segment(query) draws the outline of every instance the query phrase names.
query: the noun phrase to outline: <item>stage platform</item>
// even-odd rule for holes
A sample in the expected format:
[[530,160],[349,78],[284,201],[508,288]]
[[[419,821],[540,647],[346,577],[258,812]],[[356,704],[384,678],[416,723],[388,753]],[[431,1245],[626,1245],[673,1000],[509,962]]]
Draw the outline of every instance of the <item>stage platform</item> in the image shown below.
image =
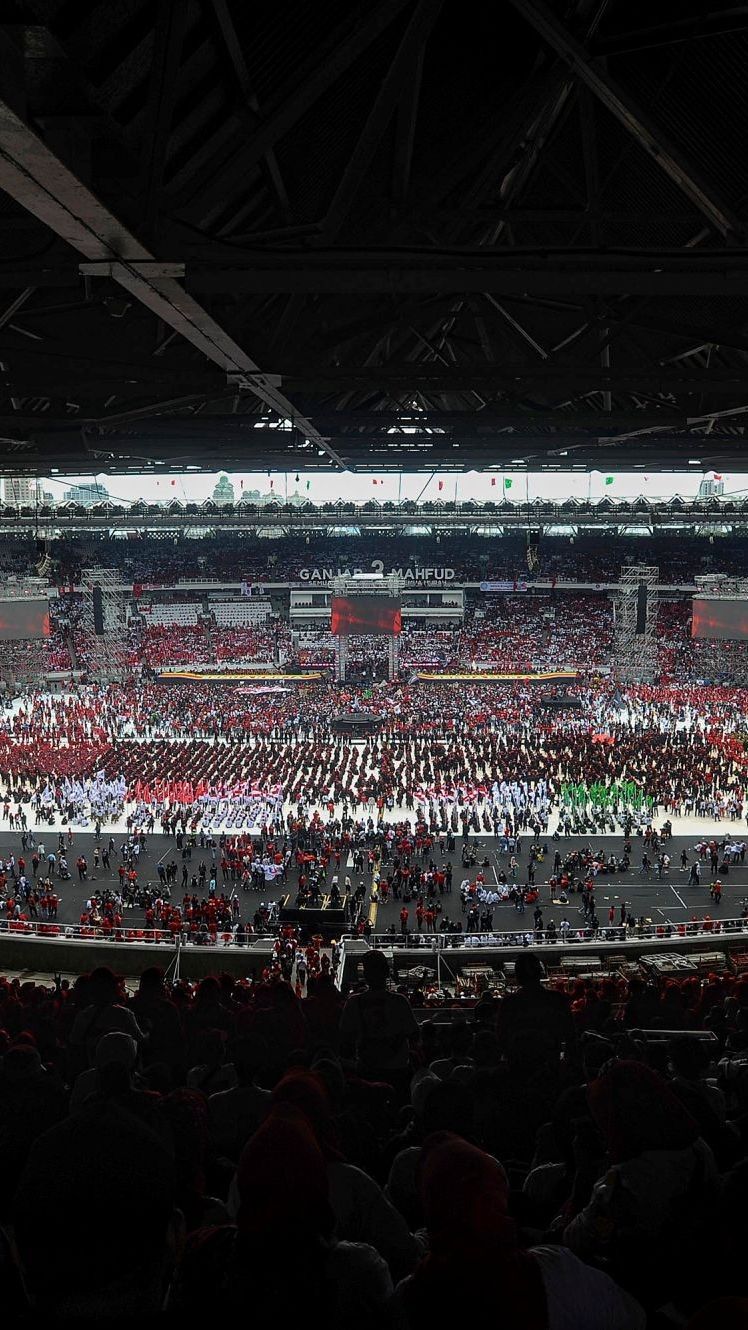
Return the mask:
[[329,897],[325,897],[322,906],[314,907],[307,906],[299,907],[290,903],[292,898],[289,894],[281,906],[279,913],[279,921],[281,925],[298,925],[306,936],[310,936],[312,930],[317,930],[325,934],[340,936],[346,931],[346,919],[345,906],[347,897],[343,898],[340,907],[332,907],[329,903]]
[[380,718],[373,714],[362,712],[355,712],[337,715],[332,722],[332,728],[334,733],[351,736],[351,737],[368,735],[374,733],[380,725]]

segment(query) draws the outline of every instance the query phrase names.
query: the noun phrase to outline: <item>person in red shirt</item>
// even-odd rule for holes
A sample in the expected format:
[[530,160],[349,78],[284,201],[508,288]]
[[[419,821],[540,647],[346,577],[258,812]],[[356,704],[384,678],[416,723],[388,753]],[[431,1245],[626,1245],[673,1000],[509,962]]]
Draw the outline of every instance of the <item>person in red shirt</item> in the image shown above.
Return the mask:
[[400,917],[401,933],[404,937],[407,933],[409,916],[409,909],[404,905],[400,912]]

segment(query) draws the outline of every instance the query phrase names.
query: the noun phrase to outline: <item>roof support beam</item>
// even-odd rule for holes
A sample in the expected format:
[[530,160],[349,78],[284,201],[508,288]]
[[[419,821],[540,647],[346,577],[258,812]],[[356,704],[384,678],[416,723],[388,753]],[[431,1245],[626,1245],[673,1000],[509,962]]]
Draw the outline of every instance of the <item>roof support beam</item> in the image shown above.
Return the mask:
[[5,104],[0,101],[0,187],[89,261],[111,261],[111,277],[227,374],[241,375],[245,387],[283,418],[291,419],[298,430],[342,467],[342,461],[317,431],[269,381],[255,362],[190,294],[171,276],[147,276],[141,265],[156,262],[148,251],[49,150],[40,138]]
[[309,109],[351,66],[388,27],[410,0],[381,0],[380,4],[372,6],[364,19],[347,20],[334,48],[310,70],[307,76],[297,79],[290,93],[265,108],[263,120],[257,128],[202,187],[197,190],[194,203],[189,204],[184,211],[186,219],[200,223],[210,212],[214,200],[231,194],[270,148],[276,144]]
[[329,243],[338,235],[372,158],[394,113],[406,75],[412,71],[413,62],[422,51],[441,9],[443,0],[419,0],[396,53],[389,66],[355,147],[336,190],[324,221],[320,238],[321,243]]
[[[334,241],[343,227],[356,194],[385,131],[393,116],[402,85],[415,57],[421,52],[438,16],[443,0],[419,0],[395,55],[379,88],[377,95],[332,199],[317,239],[319,244],[326,245]],[[284,344],[289,329],[297,319],[302,300],[297,296],[288,301],[273,332],[270,345],[274,352]]]
[[668,142],[658,127],[589,55],[585,48],[560,24],[546,6],[538,0],[510,0],[544,40],[565,61],[575,74],[628,131],[719,233],[724,236],[741,235],[744,229],[739,219],[708,184],[701,179],[676,146]]
[[[244,54],[228,6],[227,0],[210,0],[211,7],[215,16],[226,53],[231,63],[241,94],[255,121],[260,118],[260,105],[254,92]],[[274,150],[270,146],[263,154],[263,160],[269,181],[275,195],[281,215],[287,223],[291,221],[291,210],[285,186]]]
[[413,156],[424,61],[424,46],[421,46],[410,71],[406,76],[406,85],[398,107],[392,181],[392,196],[394,205],[401,208],[407,201],[410,185]]
[[581,269],[563,266],[528,268],[506,266],[506,253],[498,263],[496,254],[465,258],[462,264],[404,264],[400,254],[393,254],[390,266],[356,264],[349,258],[350,266],[326,265],[310,254],[302,266],[267,266],[188,269],[187,286],[195,292],[331,294],[346,295],[361,294],[403,296],[420,293],[465,294],[485,292],[508,296],[575,297],[622,294],[666,297],[723,296],[729,298],[748,295],[748,269],[731,267],[729,255],[721,266],[706,270],[668,268],[652,260],[651,266]]
[[146,187],[144,218],[147,234],[153,234],[156,226],[180,65],[183,40],[188,7],[182,0],[159,0],[156,28],[156,45],[152,67],[149,94],[149,153],[145,171]]

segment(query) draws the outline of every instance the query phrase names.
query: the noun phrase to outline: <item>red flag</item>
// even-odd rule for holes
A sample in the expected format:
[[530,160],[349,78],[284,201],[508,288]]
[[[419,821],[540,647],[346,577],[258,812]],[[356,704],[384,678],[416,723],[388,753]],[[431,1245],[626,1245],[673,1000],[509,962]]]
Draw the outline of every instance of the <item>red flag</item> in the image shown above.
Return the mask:
[[242,478],[240,481],[240,488],[243,489],[244,485],[244,481]]
[[379,481],[375,478],[373,478],[372,481],[373,486],[377,486],[378,482]]
[[714,473],[714,477],[713,477],[715,481],[721,481],[723,478],[721,474]]
[[496,477],[492,477],[491,480],[491,486],[495,488],[496,482]]
[[442,491],[444,487],[444,483],[441,479],[438,482],[438,491]]
[[270,482],[270,489],[272,490],[274,486],[274,481],[271,477]]
[[176,481],[177,480],[173,479],[171,481],[171,485],[173,488],[176,484]]

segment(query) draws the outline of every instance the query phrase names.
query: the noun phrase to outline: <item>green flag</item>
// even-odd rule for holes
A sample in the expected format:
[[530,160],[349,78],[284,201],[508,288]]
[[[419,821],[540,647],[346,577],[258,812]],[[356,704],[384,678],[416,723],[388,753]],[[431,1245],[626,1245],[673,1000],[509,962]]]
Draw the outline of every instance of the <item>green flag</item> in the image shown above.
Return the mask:
[[306,487],[307,491],[309,491],[311,484],[310,480],[308,478],[306,482]]
[[605,479],[605,485],[607,486],[611,485],[614,481],[615,477],[613,476],[606,476]]
[[511,478],[504,478],[504,489],[511,489],[513,482]]

